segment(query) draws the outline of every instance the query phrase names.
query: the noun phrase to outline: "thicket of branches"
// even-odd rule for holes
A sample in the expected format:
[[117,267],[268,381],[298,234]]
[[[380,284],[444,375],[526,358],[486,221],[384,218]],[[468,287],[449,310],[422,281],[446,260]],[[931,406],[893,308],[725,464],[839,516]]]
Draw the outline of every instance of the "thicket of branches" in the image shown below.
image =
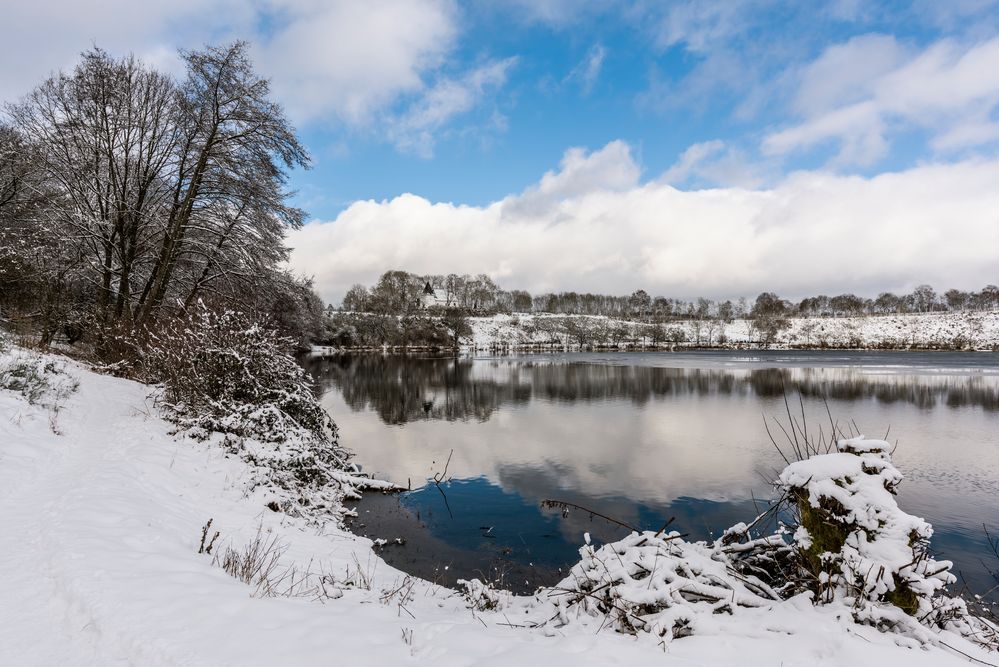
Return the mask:
[[393,269],[383,274],[375,285],[369,287],[359,284],[352,286],[344,296],[342,310],[404,316],[427,308],[422,298],[427,284],[432,288],[438,309],[456,309],[471,315],[487,315],[512,312],[531,312],[578,315],[596,315],[645,321],[696,320],[730,320],[743,317],[758,319],[776,318],[777,322],[766,322],[766,328],[778,324],[781,318],[800,317],[833,317],[954,311],[982,311],[999,309],[999,286],[989,285],[974,293],[953,289],[939,295],[930,285],[920,285],[908,294],[883,293],[872,299],[850,294],[808,297],[794,303],[771,292],[762,293],[752,303],[744,299],[717,301],[705,298],[688,300],[649,295],[644,289],[623,296],[570,292],[533,295],[523,290],[504,290],[486,275],[421,275]]
[[286,230],[302,223],[305,213],[288,203],[287,174],[292,168],[309,166],[309,157],[279,105],[271,100],[268,82],[255,73],[244,42],[180,52],[187,72],[179,81],[132,57],[116,58],[97,47],[85,53],[73,70],[52,75],[19,102],[5,105],[0,121],[0,308],[8,321],[46,346],[61,334],[71,342],[86,336],[99,345],[105,334],[156,330],[162,322],[202,302],[220,310],[238,310],[269,321],[297,339],[307,339],[321,327],[322,305],[307,282],[281,268],[288,254],[282,239]]

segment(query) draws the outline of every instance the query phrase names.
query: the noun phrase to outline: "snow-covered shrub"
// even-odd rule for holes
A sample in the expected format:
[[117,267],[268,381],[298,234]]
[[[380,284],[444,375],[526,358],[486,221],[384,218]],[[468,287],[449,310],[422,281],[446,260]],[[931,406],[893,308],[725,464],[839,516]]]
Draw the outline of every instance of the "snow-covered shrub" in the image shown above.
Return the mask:
[[457,583],[463,595],[467,600],[470,607],[478,611],[500,610],[504,607],[504,603],[513,595],[507,591],[495,589],[491,584],[483,582],[477,578],[470,580],[459,579]]
[[175,322],[151,337],[143,362],[149,379],[163,383],[168,416],[188,435],[204,440],[214,433],[224,434],[223,444],[259,469],[258,485],[267,485],[282,498],[278,506],[294,510],[339,514],[344,495],[356,497],[359,487],[392,488],[389,484],[365,478],[350,460],[350,452],[339,445],[336,425],[319,402],[306,373],[289,353],[294,343],[243,314],[230,311],[218,313],[199,306],[186,320]]
[[859,437],[837,441],[837,451],[790,463],[779,476],[779,484],[787,495],[797,519],[792,538],[797,554],[799,572],[819,603],[843,601],[852,607],[855,620],[885,629],[897,629],[924,639],[918,625],[958,629],[966,625],[967,610],[961,599],[944,594],[945,586],[955,581],[950,561],[936,561],[928,552],[932,528],[926,521],[900,510],[894,497],[902,476],[891,462],[889,442]]
[[165,331],[152,335],[145,359],[146,368],[153,378],[164,383],[166,398],[173,410],[191,426],[199,426],[207,430],[249,437],[265,442],[279,443],[306,435],[333,442],[337,439],[335,423],[317,401],[308,377],[289,352],[294,343],[279,336],[274,330],[256,323],[246,315],[231,311],[217,313],[205,308],[197,308],[189,319],[171,324]]
[[6,389],[20,394],[29,404],[42,406],[53,411],[58,411],[64,401],[78,389],[78,381],[66,371],[63,364],[55,357],[18,348],[6,349],[0,346],[0,389]]
[[618,631],[631,634],[648,633],[665,642],[695,633],[706,620],[717,614],[735,614],[739,608],[764,608],[780,600],[780,595],[763,580],[740,566],[742,555],[756,551],[776,552],[784,548],[783,540],[774,537],[738,544],[724,537],[716,542],[686,542],[678,532],[635,532],[619,541],[595,548],[589,542],[580,549],[581,561],[574,566],[567,577],[548,592],[554,602],[558,621],[566,625],[581,617],[594,617]]

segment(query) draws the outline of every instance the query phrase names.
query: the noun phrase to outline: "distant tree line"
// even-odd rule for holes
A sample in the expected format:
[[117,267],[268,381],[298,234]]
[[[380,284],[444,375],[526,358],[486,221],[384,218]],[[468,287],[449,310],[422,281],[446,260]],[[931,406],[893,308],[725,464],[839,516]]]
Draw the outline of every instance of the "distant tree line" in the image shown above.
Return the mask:
[[87,337],[98,347],[109,337],[151,330],[200,303],[220,311],[237,310],[272,324],[301,341],[318,334],[324,308],[309,283],[282,268],[289,253],[283,242],[286,230],[301,225],[306,213],[288,203],[287,174],[291,168],[309,166],[309,157],[279,105],[271,100],[268,82],[256,74],[247,55],[247,44],[239,43],[180,52],[186,70],[178,80],[132,57],[116,58],[97,48],[87,51],[72,71],[53,74],[17,103],[7,104],[0,115],[0,312],[9,325],[36,335],[43,346],[62,335],[71,342]]
[[523,290],[504,291],[485,275],[420,275],[394,269],[383,274],[374,286],[353,285],[344,296],[341,310],[403,316],[427,310],[427,301],[423,297],[427,284],[434,290],[435,299],[428,309],[457,309],[469,315],[488,315],[513,312],[577,315],[595,315],[649,322],[677,320],[713,320],[727,322],[737,318],[774,319],[797,317],[836,317],[956,311],[986,311],[999,309],[999,287],[991,284],[976,292],[951,289],[940,295],[930,285],[920,285],[908,294],[883,293],[872,299],[850,294],[808,297],[795,303],[770,292],[761,293],[751,305],[744,299],[717,301],[705,298],[690,300],[651,296],[643,289],[626,296],[568,292],[533,295]]

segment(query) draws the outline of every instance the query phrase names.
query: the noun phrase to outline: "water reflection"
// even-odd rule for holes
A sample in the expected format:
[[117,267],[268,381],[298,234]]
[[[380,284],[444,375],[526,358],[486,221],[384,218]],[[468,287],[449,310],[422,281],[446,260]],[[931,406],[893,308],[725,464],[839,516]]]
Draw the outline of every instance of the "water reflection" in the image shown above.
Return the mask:
[[779,397],[787,392],[799,392],[804,396],[846,401],[874,400],[887,404],[903,402],[928,410],[942,404],[951,407],[975,406],[991,411],[999,410],[999,384],[994,374],[962,375],[918,373],[904,370],[877,374],[860,367],[750,368],[679,368],[574,362],[559,359],[475,360],[468,358],[420,358],[380,355],[344,355],[311,361],[311,369],[327,389],[336,388],[353,411],[374,410],[386,424],[402,424],[416,420],[488,420],[501,406],[524,404],[532,400],[590,402],[624,398],[640,406],[652,400],[678,396],[754,395],[761,397]]
[[[522,584],[520,590],[558,578],[561,568],[574,561],[585,530],[596,540],[617,538],[619,529],[574,511],[566,518],[539,508],[546,497],[573,502],[637,526],[658,529],[666,518],[676,516],[676,528],[701,538],[754,515],[757,503],[770,497],[769,480],[782,463],[763,429],[762,416],[784,414],[784,392],[800,393],[808,420],[827,425],[826,404],[835,416],[880,436],[888,429],[901,440],[895,459],[906,476],[899,499],[904,509],[927,518],[935,526],[934,548],[958,564],[969,581],[982,587],[988,578],[980,560],[986,556],[982,523],[999,527],[999,363],[993,355],[824,355],[744,358],[734,355],[567,355],[493,358],[418,358],[376,355],[343,356],[313,361],[311,369],[326,392],[323,401],[340,425],[342,437],[366,470],[417,490],[396,499],[370,498],[361,502],[364,530],[377,537],[407,536],[409,547],[386,550],[386,558],[405,570],[449,582],[503,569]],[[452,512],[447,512],[436,486],[423,486],[449,460],[447,492]],[[395,508],[386,520],[384,504]]]

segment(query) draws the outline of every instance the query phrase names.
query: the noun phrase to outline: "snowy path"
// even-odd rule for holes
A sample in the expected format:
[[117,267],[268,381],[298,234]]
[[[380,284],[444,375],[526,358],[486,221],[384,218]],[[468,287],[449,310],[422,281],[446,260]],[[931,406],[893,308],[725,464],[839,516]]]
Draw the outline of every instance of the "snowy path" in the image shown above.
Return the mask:
[[[900,648],[893,638],[866,628],[848,630],[828,613],[788,606],[744,620],[726,621],[724,634],[679,640],[664,654],[654,641],[572,626],[547,637],[542,632],[506,627],[526,611],[511,609],[505,614],[473,614],[456,594],[420,581],[405,609],[382,601],[383,590],[395,588],[404,576],[373,556],[369,541],[335,530],[318,531],[263,508],[263,498],[244,495],[246,467],[211,447],[169,437],[166,424],[155,416],[144,386],[74,368],[81,387],[57,419],[62,435],[53,434],[47,413],[4,391],[0,397],[0,665],[336,665],[340,664],[531,665],[630,665],[656,660],[668,664],[813,665],[894,664],[903,659],[910,665],[969,664],[943,651]],[[304,599],[253,598],[248,587],[211,564],[211,558],[196,553],[202,525],[209,518],[236,545],[244,544],[261,524],[288,545],[287,560],[304,564],[315,558],[336,574],[359,564],[374,577],[371,590],[348,589],[342,598],[322,603]]]

